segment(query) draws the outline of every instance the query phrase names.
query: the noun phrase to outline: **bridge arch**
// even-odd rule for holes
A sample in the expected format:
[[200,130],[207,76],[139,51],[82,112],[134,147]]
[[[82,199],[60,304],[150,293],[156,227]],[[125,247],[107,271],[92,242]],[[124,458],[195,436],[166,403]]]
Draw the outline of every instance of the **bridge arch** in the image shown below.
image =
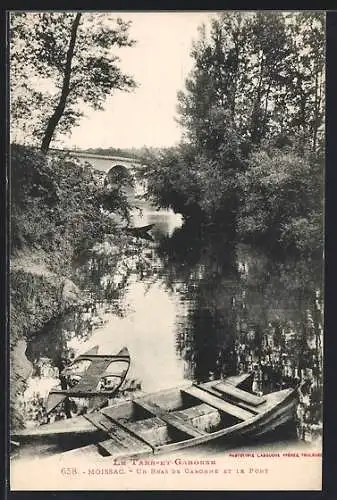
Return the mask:
[[143,166],[140,160],[128,157],[104,155],[77,150],[52,150],[58,152],[60,151],[74,157],[87,163],[94,169],[100,171],[105,174],[101,182],[105,185],[110,183],[110,184],[121,187],[132,201],[135,196],[139,197],[143,196],[146,190],[144,182],[140,180],[138,173]]
[[111,168],[107,171],[106,175],[106,179],[108,183],[117,185],[121,186],[122,185],[133,185],[135,181],[134,176],[130,169],[125,166],[121,164],[116,164],[111,166]]

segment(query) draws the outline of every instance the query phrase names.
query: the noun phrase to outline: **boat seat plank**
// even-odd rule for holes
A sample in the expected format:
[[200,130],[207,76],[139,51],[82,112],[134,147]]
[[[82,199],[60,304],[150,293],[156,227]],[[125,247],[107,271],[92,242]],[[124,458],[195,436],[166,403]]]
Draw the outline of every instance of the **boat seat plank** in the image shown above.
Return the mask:
[[203,390],[195,386],[193,386],[188,389],[184,389],[183,392],[219,410],[226,413],[231,415],[243,421],[252,417],[254,414],[250,412],[216,397]]
[[231,384],[236,387],[238,387],[246,382],[253,377],[251,373],[243,373],[245,374],[230,376],[225,379],[225,381],[227,384]]
[[236,387],[239,387],[247,382],[252,378],[252,374],[250,373],[243,373],[245,374],[230,376],[226,377],[224,380],[222,379],[211,380],[200,384],[198,384],[198,386],[207,387],[212,387],[216,385],[218,383],[223,382],[227,384],[230,384]]
[[145,441],[153,446],[163,445],[169,442],[170,440],[168,425],[163,420],[158,417],[152,417],[144,420],[140,420],[133,422],[127,424],[128,429],[133,432],[137,435],[142,437]]
[[152,447],[137,436],[130,434],[129,430],[125,428],[125,425],[119,425],[100,412],[96,412],[94,413],[84,415],[86,419],[98,428],[107,433],[110,439],[105,441],[109,443],[109,447],[114,449],[114,452],[124,450],[137,450],[139,449],[144,451],[144,445],[148,451],[152,452]]
[[134,403],[139,406],[153,415],[158,417],[166,423],[172,426],[182,432],[186,434],[190,437],[200,437],[201,435],[205,435],[205,432],[200,431],[178,416],[168,412],[161,408],[146,401],[135,400]]
[[114,426],[115,428],[115,423],[101,412],[99,411],[95,411],[97,412],[83,414],[85,415],[82,416],[96,427],[108,433],[113,430]]
[[225,382],[221,382],[214,385],[217,390],[226,395],[237,399],[245,402],[253,406],[258,406],[266,401],[267,398],[254,395],[233,386],[234,385],[223,383]]
[[[198,387],[211,394],[218,398],[223,399],[224,395],[214,387],[210,386],[211,385],[201,384],[203,385],[198,385]],[[237,400],[236,402],[235,400],[235,405],[248,410],[249,411],[255,414],[258,414],[261,410],[261,409],[251,405],[239,400]]]
[[185,420],[192,420],[201,416],[218,413],[218,410],[217,410],[213,407],[206,404],[207,403],[202,403],[182,410],[178,410],[174,411],[174,415],[178,415]]
[[209,432],[213,429],[217,427],[221,422],[221,416],[220,411],[209,405],[202,403],[195,406],[188,408],[182,410],[174,411],[174,415],[179,416],[182,420],[186,421],[194,427],[200,430]]

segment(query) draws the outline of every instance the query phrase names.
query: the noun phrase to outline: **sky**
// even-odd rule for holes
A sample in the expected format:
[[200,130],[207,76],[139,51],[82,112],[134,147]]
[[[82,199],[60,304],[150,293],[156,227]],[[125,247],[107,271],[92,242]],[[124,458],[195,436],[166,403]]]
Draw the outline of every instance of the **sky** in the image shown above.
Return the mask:
[[190,55],[193,39],[198,39],[198,26],[205,21],[206,25],[214,13],[207,12],[150,12],[132,13],[124,12],[115,14],[126,21],[131,20],[130,37],[138,42],[134,47],[118,49],[117,53],[121,59],[120,65],[123,71],[133,76],[139,87],[130,93],[119,91],[107,99],[103,111],[86,110],[86,115],[78,127],[74,128],[70,137],[62,137],[64,146],[72,148],[108,147],[125,148],[148,146],[149,147],[168,147],[180,141],[182,129],[175,121],[177,102],[177,92],[184,89],[185,80],[193,65]]

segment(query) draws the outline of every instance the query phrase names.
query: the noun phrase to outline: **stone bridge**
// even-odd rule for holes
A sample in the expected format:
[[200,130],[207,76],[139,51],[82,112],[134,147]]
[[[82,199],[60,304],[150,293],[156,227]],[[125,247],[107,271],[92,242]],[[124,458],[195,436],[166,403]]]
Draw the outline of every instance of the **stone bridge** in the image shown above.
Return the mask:
[[136,172],[142,165],[140,161],[134,158],[127,157],[102,155],[74,150],[62,150],[52,149],[51,151],[66,153],[70,156],[72,156],[90,164],[95,169],[105,173],[110,182],[115,183],[117,178],[121,179],[131,175],[134,183],[134,187],[124,188],[123,189],[128,196],[130,201],[134,201],[135,197],[140,197],[144,194],[145,186],[144,180],[142,184],[135,174]]
[[134,158],[118,156],[99,155],[99,154],[83,152],[84,151],[68,150],[60,150],[54,149],[50,151],[66,153],[69,155],[82,160],[91,164],[94,169],[104,172],[108,174],[111,169],[117,167],[122,167],[130,171],[130,173],[134,173],[137,168],[141,167],[141,162]]

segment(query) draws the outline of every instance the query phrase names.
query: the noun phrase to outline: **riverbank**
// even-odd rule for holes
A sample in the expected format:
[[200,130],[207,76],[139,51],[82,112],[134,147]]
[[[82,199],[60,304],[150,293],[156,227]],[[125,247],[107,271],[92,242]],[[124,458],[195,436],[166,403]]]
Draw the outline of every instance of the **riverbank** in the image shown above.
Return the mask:
[[[10,340],[11,426],[15,427],[23,425],[18,404],[18,395],[22,393],[25,387],[25,381],[31,370],[31,361],[26,357],[25,350],[26,342],[44,332],[60,317],[81,307],[86,300],[86,295],[79,284],[73,267],[74,261],[88,252],[93,244],[102,241],[106,233],[113,233],[115,226],[107,212],[102,213],[102,208],[113,199],[115,209],[127,215],[129,208],[126,201],[118,192],[110,193],[102,184],[100,175],[78,161],[58,155],[46,156],[29,148],[13,145],[11,149],[11,253],[10,276]],[[118,244],[118,237],[114,244]]]
[[10,296],[11,300],[10,321],[10,354],[11,367],[10,374],[11,394],[10,398],[11,408],[11,424],[15,427],[23,425],[21,410],[19,406],[20,397],[26,386],[26,380],[32,374],[33,368],[32,362],[27,358],[26,353],[27,342],[34,336],[38,335],[53,319],[75,307],[81,303],[80,290],[68,277],[57,273],[48,266],[48,260],[56,260],[56,255],[38,250],[30,250],[26,248],[14,253],[11,260],[11,271],[10,276],[11,284]]

